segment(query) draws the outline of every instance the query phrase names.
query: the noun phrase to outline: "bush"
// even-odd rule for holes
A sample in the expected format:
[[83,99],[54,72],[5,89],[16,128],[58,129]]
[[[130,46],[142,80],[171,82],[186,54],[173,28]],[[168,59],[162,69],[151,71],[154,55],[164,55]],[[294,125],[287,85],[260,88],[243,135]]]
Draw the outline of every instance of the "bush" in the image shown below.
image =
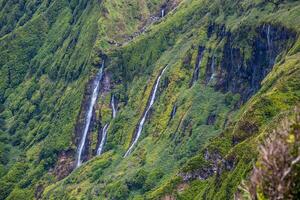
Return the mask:
[[254,168],[248,184],[245,190],[248,194],[248,199],[297,199],[300,195],[300,114],[298,109],[297,112],[297,116],[294,122],[285,119],[280,128],[274,131],[272,135],[268,137],[260,148],[260,156],[256,166]]

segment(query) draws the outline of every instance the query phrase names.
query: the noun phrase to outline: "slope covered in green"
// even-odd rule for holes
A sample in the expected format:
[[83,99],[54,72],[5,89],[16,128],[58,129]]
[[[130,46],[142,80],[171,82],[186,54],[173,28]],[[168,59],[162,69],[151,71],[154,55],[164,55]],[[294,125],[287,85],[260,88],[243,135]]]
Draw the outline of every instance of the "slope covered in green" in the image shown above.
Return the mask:
[[[257,157],[257,147],[262,138],[279,124],[285,116],[290,116],[300,97],[300,51],[300,6],[299,1],[244,1],[199,0],[169,1],[127,1],[123,0],[103,1],[28,1],[12,2],[0,1],[1,12],[0,53],[1,94],[0,199],[201,199],[232,199],[243,179],[247,178]],[[105,60],[105,72],[88,139],[85,157],[88,161],[78,169],[73,169],[88,99],[90,95],[90,81],[98,69],[102,60]],[[123,157],[135,137],[136,129],[149,102],[156,81],[161,71],[166,66],[166,71],[160,80],[154,104],[150,110],[137,145],[128,157]],[[101,128],[109,122],[108,135],[102,156],[94,156],[99,141]],[[111,98],[113,94],[116,98],[118,112],[116,118],[112,118]],[[162,8],[166,9],[168,15],[158,20]],[[199,65],[199,79],[195,74]]]

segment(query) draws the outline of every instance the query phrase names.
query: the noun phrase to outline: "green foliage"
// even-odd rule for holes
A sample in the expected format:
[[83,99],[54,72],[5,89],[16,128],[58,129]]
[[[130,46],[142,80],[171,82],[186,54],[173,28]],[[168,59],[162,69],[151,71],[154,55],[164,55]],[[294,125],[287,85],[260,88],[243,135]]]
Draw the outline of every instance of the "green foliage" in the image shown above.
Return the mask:
[[[165,1],[158,0],[132,1],[119,0],[103,1],[72,0],[36,1],[0,1],[0,76],[4,78],[0,79],[0,196],[9,199],[32,199],[39,184],[45,189],[40,195],[45,199],[159,199],[169,195],[181,199],[216,199],[231,199],[242,179],[248,175],[257,154],[256,149],[257,141],[266,130],[276,125],[275,119],[280,118],[280,114],[294,106],[299,100],[299,39],[290,51],[286,50],[277,61],[276,66],[262,83],[262,89],[242,107],[238,107],[240,95],[220,92],[214,88],[214,84],[205,85],[205,73],[209,58],[215,53],[219,72],[225,40],[219,41],[215,33],[210,38],[207,30],[211,24],[222,25],[235,34],[234,48],[239,48],[246,58],[250,57],[253,49],[249,43],[254,37],[254,29],[263,24],[282,25],[299,33],[299,1],[284,1],[277,6],[261,0],[256,1],[186,0],[164,18],[154,24],[138,37],[127,43],[129,36],[140,29],[149,17],[159,12]],[[104,154],[91,160],[62,180],[57,182],[54,171],[57,161],[62,152],[76,152],[74,129],[79,117],[85,88],[88,81],[97,71],[103,54],[107,54],[105,80],[110,80],[110,84],[99,99],[96,113],[102,124],[110,122]],[[225,160],[231,159],[235,161],[233,170],[227,170],[204,181],[196,180],[182,184],[182,178],[177,176],[180,171],[188,172],[204,167],[210,167],[210,163],[203,156],[203,148],[209,151],[217,151]],[[150,111],[140,138],[131,156],[123,158],[145,109],[154,84],[161,70],[169,65],[160,82],[154,105]],[[200,79],[191,87],[190,82],[193,73],[198,45],[207,47],[200,68]],[[110,97],[113,92],[118,102],[118,114],[115,119],[111,119]],[[114,42],[125,43],[120,48],[110,44]],[[170,118],[175,104],[177,108],[175,115]],[[96,143],[95,137],[91,137],[94,148]]]

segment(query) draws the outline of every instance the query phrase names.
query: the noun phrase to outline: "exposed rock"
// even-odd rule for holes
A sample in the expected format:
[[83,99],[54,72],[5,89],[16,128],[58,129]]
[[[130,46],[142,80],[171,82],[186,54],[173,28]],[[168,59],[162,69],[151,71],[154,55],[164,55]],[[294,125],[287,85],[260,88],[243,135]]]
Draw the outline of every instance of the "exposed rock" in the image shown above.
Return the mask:
[[234,135],[232,138],[232,144],[235,145],[247,138],[255,134],[259,131],[259,126],[254,123],[247,121],[242,121],[241,124],[238,125],[238,129],[240,130],[238,134],[239,135]]
[[58,160],[53,170],[53,174],[57,177],[58,180],[60,180],[64,178],[70,174],[74,168],[74,156],[73,158],[74,152],[72,151],[62,151],[58,157]]
[[185,182],[197,179],[201,180],[205,180],[214,175],[215,173],[218,177],[224,170],[229,171],[233,170],[235,164],[235,160],[234,157],[225,158],[225,159],[221,156],[219,152],[215,151],[211,152],[207,149],[206,149],[203,154],[204,158],[210,163],[207,165],[205,165],[191,172],[181,173],[179,174],[183,179]]
[[209,115],[206,122],[207,125],[214,125],[217,117],[217,116],[213,113]]
[[34,195],[35,199],[41,199],[42,198],[42,194],[44,190],[44,186],[42,185],[38,185],[35,190]]
[[254,38],[255,39],[249,40],[249,47],[253,50],[251,54],[250,58],[246,58],[245,52],[244,52],[235,44],[236,39],[240,37],[252,37],[248,35],[251,31],[249,27],[244,27],[240,34],[236,35],[225,31],[223,26],[211,27],[214,25],[208,26],[209,34],[217,31],[217,35],[222,39],[226,36],[226,42],[223,50],[224,54],[221,62],[220,77],[219,77],[215,88],[224,92],[230,91],[234,93],[240,93],[242,98],[241,101],[244,102],[248,100],[261,86],[261,82],[264,78],[271,70],[275,62],[276,57],[281,54],[288,45],[295,41],[295,33],[281,26],[274,26],[270,24],[266,24],[256,28]]

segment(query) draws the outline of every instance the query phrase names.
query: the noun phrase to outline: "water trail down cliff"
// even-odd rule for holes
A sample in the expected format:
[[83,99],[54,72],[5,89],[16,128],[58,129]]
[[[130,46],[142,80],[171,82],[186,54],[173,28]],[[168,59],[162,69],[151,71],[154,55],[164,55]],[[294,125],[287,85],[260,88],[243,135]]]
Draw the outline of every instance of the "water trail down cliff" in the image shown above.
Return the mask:
[[105,124],[105,125],[102,130],[102,136],[100,144],[97,150],[97,155],[101,155],[102,154],[106,139],[108,129],[109,125],[110,124]]
[[204,53],[205,48],[201,46],[200,46],[198,50],[197,61],[196,59],[195,67],[191,83],[190,84],[191,87],[199,78],[200,72],[200,68],[202,60]]
[[270,51],[271,47],[271,43],[270,34],[270,30],[271,26],[269,24],[267,27],[267,39],[268,51]]
[[215,76],[215,59],[213,55],[212,59],[211,68],[211,74],[212,72],[209,82],[213,81]]
[[115,99],[114,94],[112,94],[111,101],[112,113],[112,117],[115,118],[117,113],[117,110],[115,104]]
[[143,129],[143,128],[147,115],[151,108],[155,100],[156,94],[158,87],[161,78],[168,66],[168,64],[161,72],[155,83],[154,88],[152,88],[152,92],[150,98],[149,100],[148,98],[148,104],[143,116],[139,123],[137,131],[135,135],[135,137],[131,145],[125,154],[124,157],[126,157],[130,154],[137,142],[140,136]]
[[175,104],[173,107],[170,118],[170,120],[173,119],[176,113],[177,109],[177,105]]
[[103,76],[104,63],[104,59],[98,73],[95,78],[93,82],[93,91],[92,96],[89,103],[87,112],[85,118],[85,125],[83,134],[81,140],[78,150],[76,167],[79,167],[82,163],[82,155],[86,141],[90,125],[92,118],[93,108],[96,102],[98,95],[100,87],[100,82]]
[[162,19],[165,15],[165,11],[164,7],[161,11],[161,17]]

